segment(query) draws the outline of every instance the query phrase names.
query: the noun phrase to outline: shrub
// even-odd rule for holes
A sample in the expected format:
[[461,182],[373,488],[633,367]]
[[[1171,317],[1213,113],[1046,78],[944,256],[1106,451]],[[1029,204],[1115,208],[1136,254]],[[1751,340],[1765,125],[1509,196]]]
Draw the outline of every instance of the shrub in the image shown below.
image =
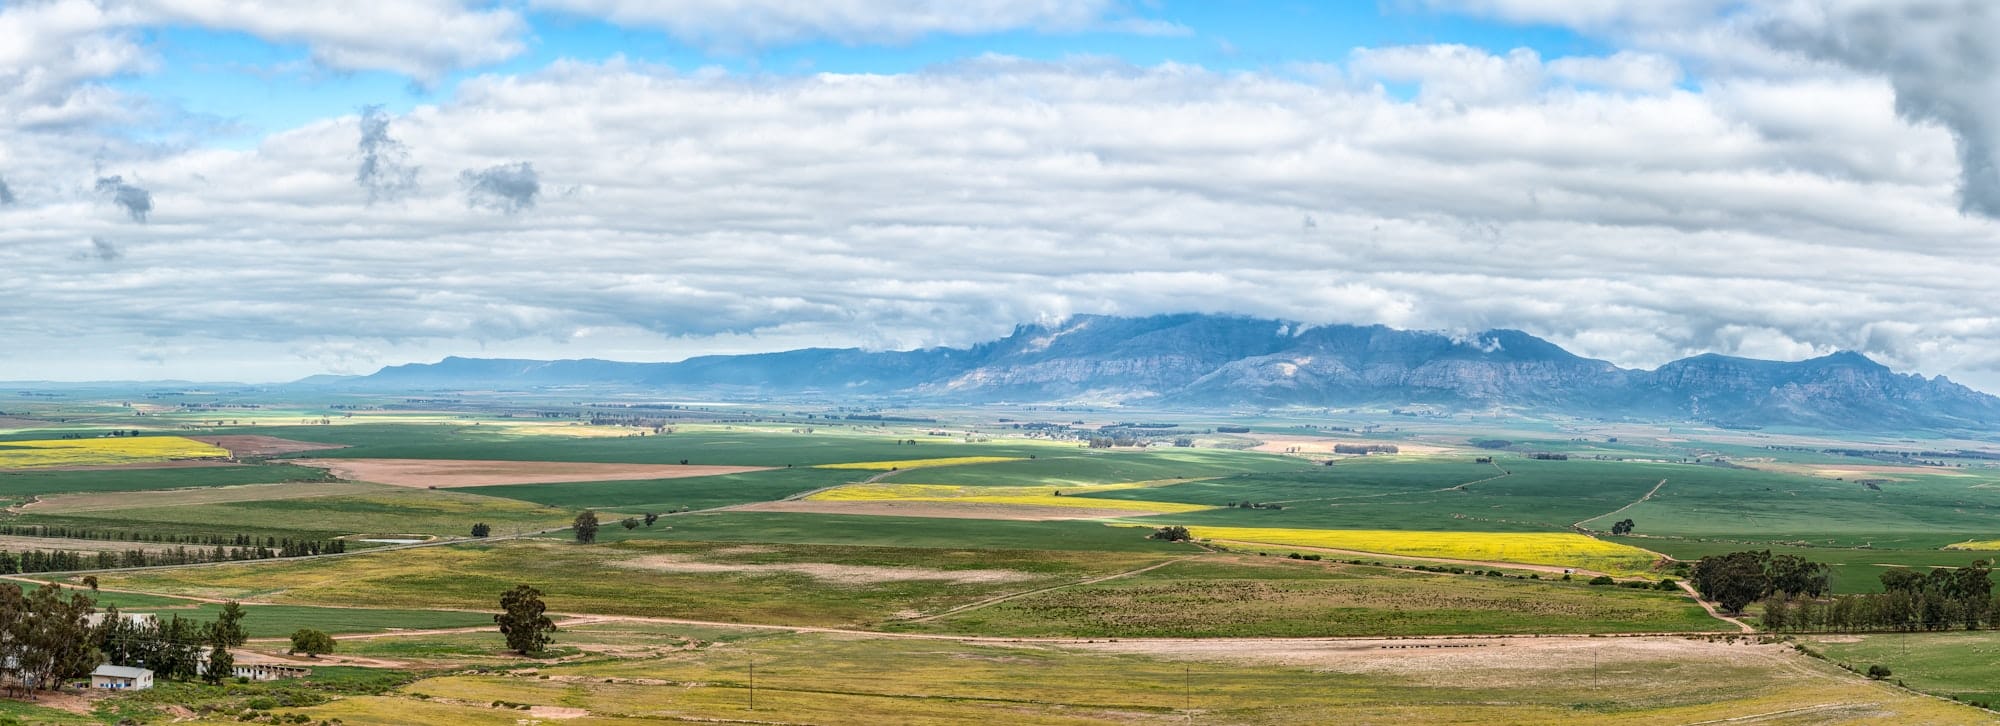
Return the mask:
[[1888,668],[1879,664],[1869,666],[1867,672],[1867,676],[1874,680],[1883,680],[1888,678],[1892,675],[1892,671]]
[[1595,586],[1612,585],[1616,582],[1612,577],[1604,575],[1599,575],[1588,581],[1588,584]]

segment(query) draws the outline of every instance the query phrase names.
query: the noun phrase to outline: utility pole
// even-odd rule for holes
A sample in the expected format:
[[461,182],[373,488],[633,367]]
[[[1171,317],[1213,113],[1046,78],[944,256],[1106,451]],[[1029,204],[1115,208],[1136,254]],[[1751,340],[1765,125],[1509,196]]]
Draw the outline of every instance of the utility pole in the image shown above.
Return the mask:
[[749,705],[748,710],[754,711],[755,705],[755,670],[754,657],[753,655],[748,664],[749,672]]
[[1192,723],[1191,690],[1191,666],[1184,664],[1184,681],[1183,685],[1184,699],[1184,711],[1187,715],[1187,722]]

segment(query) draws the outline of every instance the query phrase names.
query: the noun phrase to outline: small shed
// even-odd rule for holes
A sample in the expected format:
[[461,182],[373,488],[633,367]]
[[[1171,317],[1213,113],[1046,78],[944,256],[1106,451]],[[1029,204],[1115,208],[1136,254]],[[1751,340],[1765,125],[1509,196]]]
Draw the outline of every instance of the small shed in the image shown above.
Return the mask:
[[148,689],[153,686],[153,671],[144,668],[108,665],[99,665],[91,674],[91,687],[97,689],[120,690],[139,690]]

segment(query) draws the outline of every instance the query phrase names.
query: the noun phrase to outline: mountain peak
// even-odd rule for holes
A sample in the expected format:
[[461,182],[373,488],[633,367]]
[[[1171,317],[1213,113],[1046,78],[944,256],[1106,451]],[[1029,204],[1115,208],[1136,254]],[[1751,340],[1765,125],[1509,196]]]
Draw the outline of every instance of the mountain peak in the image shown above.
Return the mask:
[[1783,362],[1703,354],[1641,372],[1582,357],[1522,330],[1494,329],[1472,334],[1398,330],[1379,325],[1304,325],[1282,320],[1192,313],[1141,317],[1077,315],[1058,322],[1021,325],[1009,337],[966,348],[876,352],[853,349],[811,349],[749,355],[702,356],[677,363],[624,363],[596,360],[542,361],[448,358],[436,364],[387,367],[371,376],[331,383],[348,389],[529,389],[584,386],[728,396],[850,398],[878,397],[945,403],[1018,402],[1140,403],[1163,407],[1392,408],[1417,404],[1452,410],[1519,410],[1601,418],[1688,419],[1734,425],[1793,425],[1838,429],[1984,429],[2000,424],[2000,400],[1939,378],[1897,374],[1859,352],[1843,351],[1805,361]]

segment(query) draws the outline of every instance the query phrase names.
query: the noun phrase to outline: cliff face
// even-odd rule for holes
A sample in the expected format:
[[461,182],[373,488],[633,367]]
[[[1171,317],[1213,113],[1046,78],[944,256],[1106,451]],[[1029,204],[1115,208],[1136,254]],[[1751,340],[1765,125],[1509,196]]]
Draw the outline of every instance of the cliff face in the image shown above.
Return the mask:
[[1466,337],[1372,326],[1304,327],[1283,321],[1208,315],[1134,317],[1080,316],[1056,325],[1022,325],[1006,338],[963,349],[875,352],[850,349],[810,349],[758,355],[701,357],[677,363],[447,359],[437,364],[389,367],[374,375],[326,384],[352,389],[541,388],[569,386],[728,391],[764,395],[886,395],[943,402],[1092,400],[1191,407],[1391,405],[1421,403],[1468,409],[1510,408],[1607,417],[1691,419],[1734,425],[1794,424],[1830,428],[1879,429],[1916,428],[1981,429],[2000,423],[2000,400],[1940,378],[1896,373],[1856,353],[1842,353],[1805,361],[1781,363],[1705,354],[1641,372],[1582,357],[1521,331],[1493,330]]

